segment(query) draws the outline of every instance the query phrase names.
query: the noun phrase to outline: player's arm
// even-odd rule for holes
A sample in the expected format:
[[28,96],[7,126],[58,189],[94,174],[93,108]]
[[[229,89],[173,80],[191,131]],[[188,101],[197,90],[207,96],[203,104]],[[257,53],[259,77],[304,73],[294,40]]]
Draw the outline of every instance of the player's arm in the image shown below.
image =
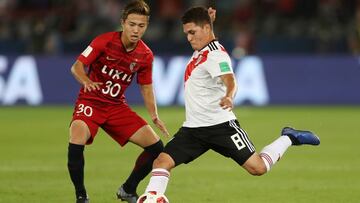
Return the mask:
[[210,17],[211,21],[211,23],[215,23],[214,22],[216,18],[216,9],[215,9],[211,7],[208,8],[208,13]]
[[148,84],[144,85],[140,85],[141,92],[143,97],[145,106],[147,109],[150,115],[153,122],[161,131],[161,132],[167,136],[169,136],[168,130],[167,129],[165,125],[160,119],[158,115],[156,102],[153,88],[152,84]]
[[221,99],[220,104],[220,105],[223,109],[232,110],[234,106],[233,102],[237,89],[236,81],[233,73],[228,74],[222,75],[220,77],[226,88],[226,92],[225,96]]
[[95,90],[100,90],[100,85],[103,83],[99,82],[95,82],[91,81],[87,74],[85,70],[85,66],[81,61],[77,60],[74,63],[71,68],[71,72],[78,82],[84,86],[84,90],[85,92]]
[[[210,17],[211,22],[213,25],[216,18],[216,10],[211,7],[209,7],[208,10],[208,14]],[[212,30],[212,34],[213,38],[216,38],[214,33]]]

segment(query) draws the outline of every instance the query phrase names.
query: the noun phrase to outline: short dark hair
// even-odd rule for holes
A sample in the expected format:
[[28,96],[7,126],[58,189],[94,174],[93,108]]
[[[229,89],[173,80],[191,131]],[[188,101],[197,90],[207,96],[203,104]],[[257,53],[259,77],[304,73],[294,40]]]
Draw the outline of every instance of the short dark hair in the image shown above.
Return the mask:
[[129,3],[125,6],[122,16],[122,20],[124,20],[125,21],[130,14],[135,14],[144,15],[149,17],[150,15],[150,9],[148,5],[147,5],[145,1],[141,0],[137,0]]
[[208,10],[204,7],[191,7],[186,11],[181,20],[183,24],[190,23],[192,22],[193,23],[200,26],[204,26],[205,24],[209,24],[212,28],[212,24],[211,19],[208,13]]

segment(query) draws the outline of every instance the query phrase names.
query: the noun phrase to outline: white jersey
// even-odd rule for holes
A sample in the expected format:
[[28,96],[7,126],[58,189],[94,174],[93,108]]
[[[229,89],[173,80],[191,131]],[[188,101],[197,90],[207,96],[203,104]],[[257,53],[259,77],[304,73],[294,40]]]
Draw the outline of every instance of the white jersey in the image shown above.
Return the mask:
[[225,110],[219,105],[220,101],[226,94],[226,88],[219,76],[233,73],[230,56],[229,56],[221,44],[216,40],[215,40],[199,51],[195,51],[187,66],[184,79],[185,79],[184,90],[185,99],[186,119],[182,126],[187,127],[202,127],[216,125],[236,118],[232,111]]

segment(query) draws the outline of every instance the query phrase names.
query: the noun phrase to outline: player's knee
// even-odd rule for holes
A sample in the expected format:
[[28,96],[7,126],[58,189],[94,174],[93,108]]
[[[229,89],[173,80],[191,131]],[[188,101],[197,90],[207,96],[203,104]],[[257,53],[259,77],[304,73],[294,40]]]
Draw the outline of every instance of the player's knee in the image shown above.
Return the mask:
[[164,148],[163,142],[160,139],[159,141],[149,146],[144,148],[145,151],[149,153],[156,158],[163,150]]
[[251,167],[246,170],[252,175],[257,176],[259,176],[264,175],[267,171],[266,166],[265,166],[259,165],[261,166]]
[[76,120],[72,122],[70,128],[70,143],[84,145],[86,142],[90,137],[90,132],[87,126],[84,121],[78,120]]
[[153,164],[153,168],[163,168],[168,170],[169,172],[175,165],[175,163],[174,162],[169,155],[165,153],[161,153],[154,161]]

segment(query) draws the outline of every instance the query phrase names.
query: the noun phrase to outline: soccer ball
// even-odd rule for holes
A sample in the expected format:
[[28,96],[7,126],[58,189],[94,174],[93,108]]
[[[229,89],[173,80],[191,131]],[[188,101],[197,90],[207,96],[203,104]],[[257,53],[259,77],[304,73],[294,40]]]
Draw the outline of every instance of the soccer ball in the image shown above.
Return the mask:
[[169,201],[165,195],[161,194],[157,194],[150,192],[151,193],[147,193],[143,195],[141,195],[137,201],[137,203],[169,203]]

